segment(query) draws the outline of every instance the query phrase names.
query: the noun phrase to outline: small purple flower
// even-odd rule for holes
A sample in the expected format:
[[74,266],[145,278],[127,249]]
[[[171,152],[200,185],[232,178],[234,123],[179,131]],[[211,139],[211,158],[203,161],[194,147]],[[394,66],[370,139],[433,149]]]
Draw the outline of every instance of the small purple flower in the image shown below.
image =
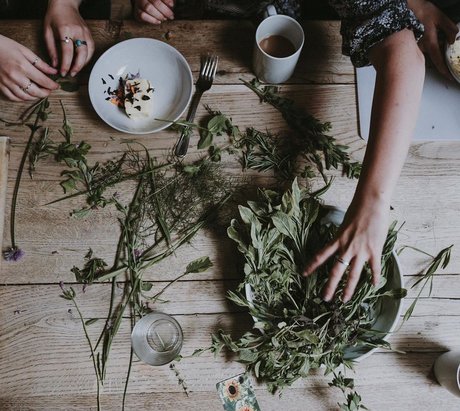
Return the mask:
[[25,255],[24,251],[17,247],[10,247],[3,251],[3,256],[6,261],[11,261],[16,262],[20,260]]
[[141,255],[143,253],[138,249],[134,249],[134,255],[137,260]]
[[61,281],[60,280],[59,285],[62,291],[66,291],[64,289],[64,283],[65,282]]

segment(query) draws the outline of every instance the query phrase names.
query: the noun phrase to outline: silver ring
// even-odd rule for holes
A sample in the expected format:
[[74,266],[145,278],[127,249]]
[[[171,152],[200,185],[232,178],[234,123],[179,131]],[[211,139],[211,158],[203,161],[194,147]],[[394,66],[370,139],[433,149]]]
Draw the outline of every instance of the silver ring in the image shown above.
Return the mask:
[[33,66],[37,66],[36,65],[40,59],[38,56],[37,56],[32,63]]
[[28,93],[28,89],[31,87],[32,83],[32,82],[30,79],[29,82],[27,86],[21,89],[26,93]]
[[74,42],[75,47],[77,47],[77,48],[83,45],[87,46],[87,42],[84,40],[79,39],[75,39]]
[[345,260],[339,256],[337,256],[336,255],[335,260],[338,262],[346,266],[347,268],[350,264],[350,262],[346,260]]
[[60,40],[65,43],[70,43],[71,39],[72,41],[71,37],[67,36],[65,36],[64,39]]

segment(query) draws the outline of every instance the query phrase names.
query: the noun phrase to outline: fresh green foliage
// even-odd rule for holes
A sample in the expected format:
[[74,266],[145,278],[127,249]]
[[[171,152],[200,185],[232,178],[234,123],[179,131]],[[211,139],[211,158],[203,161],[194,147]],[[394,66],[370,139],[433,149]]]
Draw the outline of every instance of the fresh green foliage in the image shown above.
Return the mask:
[[[343,281],[339,284],[337,296],[330,302],[323,301],[321,294],[331,268],[331,262],[326,264],[314,274],[306,278],[301,275],[307,261],[336,234],[336,226],[320,223],[328,211],[323,207],[317,198],[304,189],[300,189],[295,179],[291,189],[282,194],[267,190],[261,191],[259,201],[249,202],[247,207],[239,206],[241,221],[233,220],[228,230],[228,236],[236,242],[238,249],[245,259],[244,270],[245,278],[236,292],[229,292],[229,298],[238,305],[247,308],[256,321],[253,329],[235,341],[221,330],[213,336],[212,350],[217,353],[225,347],[236,354],[239,361],[247,365],[257,377],[267,382],[270,391],[274,392],[309,374],[310,370],[325,366],[325,374],[331,372],[343,364],[350,365],[346,358],[347,348],[352,347],[380,347],[389,348],[389,344],[374,334],[372,328],[381,298],[390,295],[396,298],[405,294],[401,291],[386,294],[385,283],[390,272],[392,251],[396,235],[393,225],[390,229],[382,257],[382,278],[379,286],[374,288],[370,283],[370,272],[366,266],[353,298],[344,304],[339,297],[344,287]],[[358,403],[358,396],[353,395],[349,402],[351,408]],[[252,298],[247,298],[243,292],[246,286],[250,287]],[[348,381],[343,380],[343,384],[350,385]]]
[[432,260],[430,264],[425,271],[422,276],[413,284],[411,288],[415,287],[421,283],[423,283],[416,297],[409,307],[406,311],[403,318],[404,322],[408,320],[411,316],[420,297],[427,284],[429,283],[429,291],[428,296],[430,296],[432,292],[433,286],[433,281],[434,275],[440,267],[443,269],[447,268],[450,261],[451,252],[453,245],[447,247],[442,250],[435,256],[431,256]]
[[307,163],[315,165],[325,180],[327,179],[324,173],[324,169],[337,168],[342,167],[344,174],[351,178],[358,178],[361,166],[359,162],[352,162],[347,151],[348,147],[337,143],[335,138],[327,134],[331,128],[330,123],[326,122],[323,123],[303,109],[295,105],[293,100],[283,97],[278,94],[279,90],[277,86],[263,86],[255,79],[250,82],[243,81],[243,83],[260,97],[261,101],[269,103],[280,112],[285,120],[292,130],[298,134],[298,139],[303,149],[305,159]]

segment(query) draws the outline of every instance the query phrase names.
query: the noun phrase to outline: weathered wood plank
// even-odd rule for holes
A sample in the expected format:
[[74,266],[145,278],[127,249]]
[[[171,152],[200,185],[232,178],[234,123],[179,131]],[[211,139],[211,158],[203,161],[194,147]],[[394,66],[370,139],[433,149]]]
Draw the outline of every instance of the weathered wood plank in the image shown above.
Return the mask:
[[[241,312],[242,308],[238,307],[227,299],[227,294],[229,290],[235,291],[240,281],[235,276],[231,279],[183,280],[177,282],[166,289],[161,298],[164,302],[159,302],[150,305],[154,309],[174,314],[205,314],[234,313]],[[61,290],[58,284],[47,284],[45,285],[20,285],[0,286],[0,293],[2,320],[7,328],[19,326],[22,321],[33,322],[44,316],[59,316],[64,313],[65,303],[60,297]],[[423,292],[414,312],[413,316],[424,317],[450,316],[456,317],[460,316],[460,297],[456,286],[460,280],[460,275],[445,275],[434,278],[432,296],[428,298],[428,288]],[[111,290],[111,283],[96,283],[85,288],[84,293],[80,284],[67,284],[74,288],[78,295],[78,300],[82,302],[85,318],[105,318],[109,305]],[[407,308],[418,294],[420,287],[410,288],[410,283],[414,282],[415,278],[411,278],[407,285],[408,295],[403,301],[403,309]],[[170,283],[166,281],[152,281],[152,291],[144,293],[152,297]],[[120,303],[123,293],[124,283],[118,283],[115,292],[116,303]],[[33,309],[43,301],[47,301],[46,307],[39,311]],[[455,318],[445,321],[453,322]]]
[[[240,78],[249,79],[253,77],[251,63],[255,27],[250,21],[227,21],[223,20],[195,21],[169,21],[158,26],[140,24],[135,21],[127,20],[122,22],[88,21],[88,25],[96,42],[96,52],[91,64],[80,74],[80,82],[85,85],[92,65],[103,52],[119,41],[135,37],[145,37],[157,39],[168,43],[184,55],[194,73],[198,73],[200,64],[200,55],[212,50],[220,57],[219,68],[216,83],[238,83]],[[303,23],[306,36],[306,43],[294,75],[288,82],[293,83],[355,83],[354,70],[348,58],[341,55],[341,40],[338,22],[321,22],[307,21]],[[41,23],[37,21],[1,21],[0,34],[6,35],[30,48],[45,60],[47,56],[42,43]]]
[[[364,404],[374,411],[386,411],[390,409],[397,409],[401,411],[431,411],[436,408],[445,411],[457,411],[458,407],[455,397],[447,392],[444,388],[433,382],[422,374],[415,379],[409,380],[401,384],[396,382],[389,385],[379,386],[379,388],[358,386],[358,391],[363,398]],[[177,411],[181,410],[199,411],[203,409],[220,410],[221,406],[217,397],[217,393],[214,387],[209,387],[209,391],[203,391],[199,392],[190,390],[188,398],[184,393],[174,392],[158,392],[155,387],[157,379],[152,379],[150,389],[145,393],[127,394],[127,409],[146,411],[154,410],[169,411]],[[262,388],[255,388],[256,394],[259,404],[264,411],[277,411],[281,410],[302,411],[309,409],[320,411],[337,410],[337,402],[344,400],[334,389],[326,387],[326,382],[320,382],[317,386],[285,390],[282,396],[272,395]],[[26,411],[38,410],[49,411],[62,411],[62,397],[56,395],[15,398],[7,397],[1,399],[4,411],[15,411],[19,409]],[[76,394],[66,398],[66,410],[71,411],[95,409],[95,395]],[[107,394],[102,396],[102,405],[103,409],[115,410],[120,408],[122,394]],[[419,371],[428,373],[428,365],[422,368],[414,364],[414,375]],[[420,385],[415,384],[422,381]]]
[[[0,338],[0,366],[3,378],[2,395],[7,399],[60,395],[66,397],[95,394],[95,383],[91,364],[79,321],[71,313],[57,317],[44,316],[33,324],[27,324],[19,329],[5,331]],[[442,352],[458,345],[458,335],[444,324],[418,323],[415,316],[410,329],[405,326],[392,340],[396,348],[418,351],[406,354],[377,353],[356,366],[357,389],[364,395],[369,392],[367,400],[376,405],[381,398],[372,394],[377,383],[380,390],[388,391],[398,385],[396,398],[388,398],[388,406],[400,400],[405,405],[409,394],[403,386],[424,387],[425,393],[420,392],[421,398],[431,401],[433,395],[443,398],[451,405],[447,395],[427,378],[433,360]],[[226,361],[222,355],[213,361],[211,354],[204,354],[199,357],[185,359],[177,365],[191,392],[211,392],[216,382],[226,377],[239,373],[242,369],[240,364]],[[220,327],[241,328],[244,323],[240,316],[231,318],[221,315],[176,316],[183,327],[185,339],[183,354],[188,356],[196,347],[206,347],[209,343],[209,333]],[[168,367],[151,367],[136,361],[133,368],[129,393],[180,393],[181,389]],[[104,394],[121,394],[129,350],[129,333],[123,325],[113,346]],[[309,401],[310,394],[325,386],[327,379],[316,373],[307,379],[294,385]],[[417,352],[427,350],[419,345],[429,340],[430,347],[426,353]],[[91,336],[95,338],[96,324],[90,327]],[[325,401],[336,396],[327,390]],[[269,403],[274,404],[272,398]],[[317,409],[330,409],[321,407]]]

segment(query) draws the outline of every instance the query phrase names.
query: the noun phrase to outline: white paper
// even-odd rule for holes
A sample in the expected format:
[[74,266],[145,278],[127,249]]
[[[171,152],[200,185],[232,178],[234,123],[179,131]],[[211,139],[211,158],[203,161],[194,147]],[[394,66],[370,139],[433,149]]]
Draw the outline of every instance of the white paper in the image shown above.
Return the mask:
[[[432,68],[427,68],[420,109],[414,135],[414,140],[460,140],[460,84],[446,80],[441,76]],[[376,73],[373,67],[356,68],[358,104],[360,136],[367,141],[368,137],[372,102]]]

